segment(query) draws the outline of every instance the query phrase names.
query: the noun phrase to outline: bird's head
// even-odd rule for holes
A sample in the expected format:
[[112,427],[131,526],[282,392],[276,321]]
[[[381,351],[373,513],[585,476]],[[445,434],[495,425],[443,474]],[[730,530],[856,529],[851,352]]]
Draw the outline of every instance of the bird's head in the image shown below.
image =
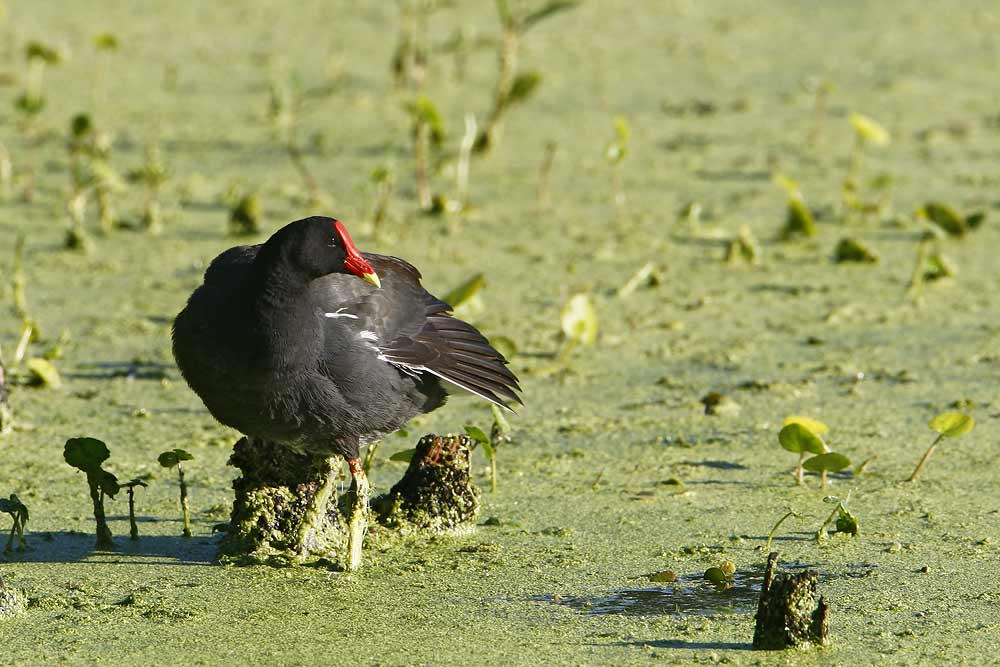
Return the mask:
[[355,245],[343,223],[333,218],[321,216],[314,216],[288,224],[271,238],[277,241],[284,247],[286,260],[293,262],[308,275],[315,278],[333,273],[346,273],[354,275],[377,287],[381,287],[379,277]]

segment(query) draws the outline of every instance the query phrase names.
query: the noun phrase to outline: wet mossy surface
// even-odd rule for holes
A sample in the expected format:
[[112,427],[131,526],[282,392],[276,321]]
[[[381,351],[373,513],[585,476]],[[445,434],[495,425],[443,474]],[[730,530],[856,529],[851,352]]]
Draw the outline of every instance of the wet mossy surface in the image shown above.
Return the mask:
[[[996,271],[1000,136],[995,83],[998,46],[994,2],[806,3],[590,2],[530,31],[522,44],[521,63],[544,77],[535,97],[506,116],[502,142],[470,164],[469,209],[464,215],[420,216],[414,201],[406,91],[394,90],[389,64],[398,27],[396,4],[308,0],[285,12],[268,2],[47,2],[8,2],[0,33],[0,134],[18,174],[33,174],[34,200],[23,200],[24,180],[0,206],[0,334],[8,364],[20,323],[9,314],[11,256],[17,232],[25,233],[26,298],[45,340],[31,350],[38,355],[68,332],[58,359],[62,389],[9,385],[16,430],[0,439],[0,494],[16,493],[31,508],[27,551],[0,556],[0,577],[26,594],[27,610],[0,623],[3,665],[33,667],[53,656],[64,664],[314,664],[320,656],[349,656],[356,665],[710,664],[749,665],[988,664],[996,658],[996,583],[999,498],[995,477],[1000,294]],[[229,567],[216,564],[221,537],[211,527],[230,520],[237,469],[226,465],[239,434],[218,426],[181,379],[170,356],[169,325],[213,257],[231,245],[225,194],[235,182],[261,196],[260,241],[284,223],[311,213],[300,178],[266,122],[269,84],[295,75],[307,93],[299,116],[303,154],[330,200],[321,212],[343,218],[360,248],[413,261],[438,296],[481,272],[487,282],[471,320],[487,334],[511,338],[527,404],[512,420],[514,442],[499,448],[499,490],[484,494],[475,533],[372,540],[363,570],[348,574],[321,567]],[[157,139],[172,176],[162,189],[163,232],[154,238],[139,228],[92,236],[92,254],[65,251],[66,130],[73,115],[86,109],[114,138],[111,160],[122,171],[143,165],[145,144]],[[760,566],[766,533],[790,507],[810,518],[786,522],[773,542],[785,562],[816,570],[831,611],[830,646],[805,652],[753,652],[753,597],[738,574]],[[77,436],[101,437],[113,451],[106,467],[122,479],[152,474],[137,501],[140,540],[131,542],[124,495],[106,504],[116,551],[94,552],[94,524],[86,484],[60,457],[64,441]],[[432,55],[424,90],[441,110],[451,151],[458,147],[465,112],[489,113],[497,56],[488,44],[469,50],[464,81],[456,80],[453,57]],[[861,475],[837,473],[823,492],[812,475],[798,488],[775,437],[786,415],[809,415],[829,425],[836,448],[857,463],[878,454]],[[860,192],[882,171],[891,174],[892,214],[860,216],[845,224],[838,215],[853,137],[847,116],[853,109],[877,119],[892,133],[892,144],[866,152]],[[22,137],[13,105],[26,73],[20,48],[32,38],[64,48],[69,58],[46,73],[48,101],[33,138]],[[589,293],[600,321],[599,339],[558,366],[561,307],[577,293]],[[987,217],[963,236],[935,239],[915,272],[924,225],[914,213],[930,200]],[[903,484],[927,444],[929,419],[945,409],[969,412],[977,430],[937,451],[917,483]],[[485,42],[499,33],[493,3],[460,3],[431,20],[435,44],[463,26]],[[410,431],[448,433],[491,422],[486,405],[457,395]],[[777,169],[799,182],[816,223],[816,235],[780,242],[788,198],[770,179]],[[181,538],[176,477],[158,468],[156,455],[171,447],[187,449],[193,538]],[[628,203],[620,209],[603,153],[615,116],[625,114],[634,133],[620,173]],[[822,496],[848,493],[862,532],[815,541],[814,533],[830,511]],[[370,472],[375,494],[388,492],[408,467],[388,457],[413,445],[413,437],[387,437]],[[365,225],[376,198],[370,174],[388,165],[396,179],[388,213],[377,239]],[[696,580],[723,557],[737,563],[737,598],[705,588]],[[726,245],[745,224],[761,245],[757,263],[725,263]],[[833,263],[836,243],[847,235],[879,254],[874,264]],[[110,30],[122,47],[109,57],[103,103],[92,37]],[[545,206],[536,200],[536,176],[550,142],[557,143]],[[115,202],[122,219],[139,219],[144,188],[135,187]],[[714,391],[731,398],[739,413],[707,414],[699,399]],[[660,590],[636,576],[670,569],[685,586]],[[650,262],[658,274],[619,298],[623,284]],[[817,125],[815,83],[832,82],[825,116]],[[470,476],[487,489],[487,464],[476,450]],[[935,273],[912,299],[905,295],[912,274]],[[453,193],[450,164],[434,180],[435,192]],[[554,598],[592,601],[588,609],[546,602]]]

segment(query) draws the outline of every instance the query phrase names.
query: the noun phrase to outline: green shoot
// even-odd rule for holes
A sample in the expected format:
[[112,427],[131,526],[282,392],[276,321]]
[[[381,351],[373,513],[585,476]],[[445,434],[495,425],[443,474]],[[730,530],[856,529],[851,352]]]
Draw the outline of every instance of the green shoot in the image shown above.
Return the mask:
[[305,160],[298,139],[298,113],[302,104],[301,95],[295,86],[272,84],[270,88],[270,99],[268,116],[275,134],[284,147],[294,167],[302,179],[309,197],[308,204],[310,208],[317,209],[323,205],[324,199],[319,184]]
[[796,484],[801,485],[804,481],[803,463],[807,453],[822,454],[826,451],[826,447],[819,435],[827,431],[827,427],[823,423],[809,418],[792,416],[785,419],[783,427],[778,434],[778,441],[782,448],[799,454],[799,459],[795,469]]
[[136,478],[120,485],[121,487],[126,489],[128,500],[130,527],[130,538],[133,540],[139,540],[139,535],[138,528],[135,516],[135,502],[134,495],[136,487],[148,487],[144,480]]
[[372,227],[374,235],[378,237],[389,213],[389,207],[394,185],[394,175],[388,167],[381,166],[372,170],[371,179],[376,188],[376,198],[372,216]]
[[565,342],[559,359],[564,362],[578,345],[592,346],[598,338],[599,322],[597,312],[589,295],[580,293],[571,297],[563,307],[560,320]]
[[541,75],[535,71],[520,72],[518,65],[520,45],[526,31],[546,19],[566,10],[574,8],[580,3],[576,0],[551,0],[535,11],[524,13],[513,12],[507,0],[495,0],[502,31],[498,55],[498,75],[493,97],[493,107],[475,142],[474,151],[486,152],[499,142],[503,117],[510,108],[525,101],[535,93],[541,81]]
[[15,314],[19,317],[23,325],[31,324],[31,319],[28,314],[26,294],[26,280],[24,268],[24,257],[25,237],[23,232],[18,232],[15,240],[12,273],[12,284],[13,306]]
[[850,498],[850,493],[848,497],[842,500],[834,496],[825,497],[823,502],[836,503],[836,506],[814,535],[816,542],[820,542],[827,537],[827,527],[836,520],[834,533],[844,533],[856,537],[859,533],[859,522],[856,516],[847,510],[846,506]]
[[141,227],[145,228],[150,234],[157,235],[162,232],[162,221],[160,195],[162,188],[170,177],[169,169],[163,161],[158,143],[151,143],[146,147],[145,156],[145,162],[139,167],[130,171],[127,176],[130,182],[142,184],[146,187],[146,197],[141,222]]
[[414,172],[419,207],[424,212],[431,212],[434,203],[430,183],[430,161],[431,147],[440,148],[443,144],[445,137],[444,125],[439,110],[427,96],[419,96],[404,106],[410,116],[412,125],[411,133],[413,142]]
[[13,168],[10,153],[2,141],[0,143],[0,202],[6,201],[12,196],[13,176]]
[[468,207],[469,173],[472,149],[476,138],[477,122],[474,114],[468,112],[465,117],[465,131],[460,143],[458,161],[456,169],[457,203],[456,209],[465,211]]
[[262,228],[260,223],[262,216],[260,200],[257,194],[253,192],[249,192],[234,197],[230,206],[227,230],[230,236],[250,236],[258,234]]
[[7,372],[2,347],[0,347],[0,436],[10,434],[13,430],[13,412],[9,402],[9,391],[7,383]]
[[161,453],[158,457],[158,461],[161,466],[165,468],[171,468],[176,467],[178,474],[180,493],[180,503],[182,512],[183,526],[183,536],[189,539],[192,535],[190,525],[189,507],[188,498],[188,491],[183,468],[181,464],[184,461],[188,461],[193,460],[193,456],[182,449],[173,449]]
[[970,416],[956,412],[946,412],[938,415],[929,422],[929,428],[939,434],[924,454],[907,481],[912,482],[916,480],[937,446],[945,438],[957,438],[971,431],[975,425],[974,419]]
[[631,134],[631,128],[626,118],[618,115],[614,120],[614,137],[606,146],[604,152],[605,159],[612,168],[613,194],[613,202],[621,209],[626,204],[626,198],[621,171],[621,166],[629,151],[629,145]]
[[622,285],[617,291],[616,296],[620,298],[625,298],[629,296],[638,289],[645,286],[654,287],[662,283],[663,279],[661,272],[653,262],[647,262]]
[[107,524],[104,507],[104,497],[114,497],[120,489],[116,476],[102,469],[101,465],[111,454],[105,443],[94,438],[84,437],[82,438],[72,438],[66,441],[64,449],[64,458],[68,464],[84,472],[87,478],[96,524],[96,548],[110,550],[115,548],[111,532]]
[[821,478],[821,488],[825,488],[827,484],[827,474],[830,472],[838,472],[847,468],[851,465],[850,459],[843,455],[835,452],[826,452],[805,460],[802,465],[805,470],[812,472],[819,473]]
[[16,494],[12,493],[7,500],[0,497],[0,511],[9,514],[12,519],[12,526],[4,552],[9,554],[13,549],[15,537],[17,538],[18,544],[18,550],[22,551],[27,548],[24,532],[26,524],[29,518],[28,508],[22,503]]
[[924,218],[950,236],[956,238],[961,238],[971,231],[977,229],[985,219],[985,212],[977,211],[964,216],[957,213],[954,209],[947,205],[939,202],[928,202],[917,211],[918,216]]
[[710,582],[718,591],[722,592],[732,588],[736,569],[735,564],[731,561],[723,561],[718,567],[711,567],[707,569],[703,575],[703,578]]
[[741,261],[747,264],[754,265],[758,264],[761,253],[760,245],[756,238],[752,233],[748,225],[741,225],[738,235],[727,242],[724,260],[728,263],[733,264]]
[[867,116],[857,113],[850,113],[849,121],[854,131],[855,140],[850,157],[848,171],[842,184],[842,196],[845,209],[859,210],[865,207],[861,204],[859,180],[863,167],[864,151],[869,144],[880,147],[888,145],[892,139],[889,132],[875,120]]
[[547,141],[545,147],[542,160],[539,167],[537,187],[536,188],[536,200],[539,207],[545,209],[549,207],[551,203],[551,194],[550,190],[551,172],[558,150],[558,144],[553,141]]
[[797,182],[778,173],[774,178],[775,182],[784,189],[788,197],[786,219],[784,226],[779,235],[781,239],[786,240],[801,236],[810,237],[815,236],[817,230],[814,216],[806,204]]
[[800,519],[805,518],[804,515],[799,514],[793,510],[789,509],[774,525],[768,535],[764,551],[770,554],[772,541],[783,522],[789,518],[794,517]]
[[879,261],[879,255],[860,242],[851,238],[845,237],[839,241],[834,251],[834,261],[838,263],[875,263]]
[[24,115],[22,128],[27,133],[31,133],[34,121],[44,108],[46,103],[44,91],[44,75],[47,67],[57,65],[62,62],[62,55],[55,49],[37,41],[30,41],[25,48],[25,55],[28,65],[28,72],[24,91],[15,100],[15,109]]

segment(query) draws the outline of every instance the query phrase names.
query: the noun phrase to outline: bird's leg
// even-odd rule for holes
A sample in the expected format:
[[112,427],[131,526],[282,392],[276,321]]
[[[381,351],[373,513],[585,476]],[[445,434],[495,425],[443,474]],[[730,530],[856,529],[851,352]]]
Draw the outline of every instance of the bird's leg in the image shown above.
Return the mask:
[[330,469],[326,478],[314,494],[302,518],[299,528],[297,540],[300,559],[307,557],[309,552],[308,543],[310,537],[318,530],[320,523],[325,517],[327,505],[335,488],[340,465],[339,459],[332,456],[329,460]]
[[350,571],[359,569],[361,565],[363,540],[367,527],[368,499],[370,488],[366,474],[360,458],[356,457],[348,460],[349,468],[353,479],[352,490],[354,497],[348,527],[348,540],[346,569]]

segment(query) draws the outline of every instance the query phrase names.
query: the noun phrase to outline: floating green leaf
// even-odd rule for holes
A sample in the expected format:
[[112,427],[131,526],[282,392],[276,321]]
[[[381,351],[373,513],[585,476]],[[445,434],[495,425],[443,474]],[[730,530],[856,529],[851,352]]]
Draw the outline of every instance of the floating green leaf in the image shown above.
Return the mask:
[[839,241],[834,252],[834,261],[841,263],[846,262],[875,263],[880,259],[876,253],[860,242],[854,239],[845,237]]
[[719,567],[710,567],[703,573],[703,578],[717,585],[724,585],[729,578],[724,570]]
[[880,123],[869,117],[859,113],[850,113],[849,120],[859,138],[866,142],[879,146],[884,146],[890,143],[891,137],[889,133]]
[[857,517],[850,512],[841,504],[836,520],[834,532],[846,533],[856,537],[859,533],[859,523]]
[[416,453],[416,447],[399,451],[389,457],[389,461],[404,462],[411,462]]
[[973,417],[957,412],[948,412],[937,415],[929,423],[929,427],[940,434],[945,437],[953,438],[961,436],[971,431],[974,427],[975,423]]
[[54,365],[46,359],[39,357],[35,357],[27,360],[26,365],[31,375],[31,383],[56,389],[60,388],[62,384],[61,377]]
[[655,583],[669,583],[677,581],[677,574],[671,570],[664,570],[647,575],[648,580]]
[[441,299],[454,309],[476,296],[486,285],[485,276],[481,273],[477,273],[449,292]]
[[848,468],[851,464],[850,459],[843,455],[833,452],[828,452],[810,458],[804,461],[803,466],[806,470],[819,473],[826,472],[836,472]]
[[590,297],[585,293],[573,295],[562,309],[561,318],[562,331],[569,340],[586,345],[590,345],[596,342],[599,325],[597,313]]
[[968,232],[969,228],[966,220],[957,214],[956,211],[947,205],[939,202],[928,202],[923,206],[921,210],[924,216],[931,222],[951,236],[956,237],[962,237]]
[[821,439],[808,428],[800,423],[792,422],[784,426],[780,431],[778,435],[779,442],[782,447],[789,451],[798,453],[807,452],[818,454],[822,454],[825,449],[824,445]]

